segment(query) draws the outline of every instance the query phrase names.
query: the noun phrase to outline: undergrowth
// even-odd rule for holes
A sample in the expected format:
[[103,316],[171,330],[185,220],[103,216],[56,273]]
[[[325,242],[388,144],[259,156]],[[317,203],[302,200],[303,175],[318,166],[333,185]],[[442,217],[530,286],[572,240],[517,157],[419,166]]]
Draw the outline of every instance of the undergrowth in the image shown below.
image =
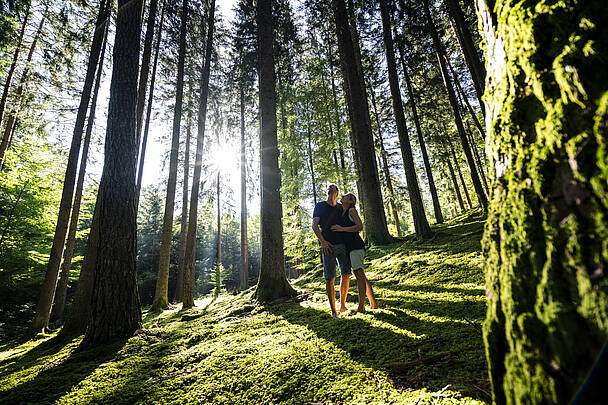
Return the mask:
[[[435,236],[430,242],[410,236],[391,246],[373,247],[368,252],[366,272],[372,283],[382,308],[362,314],[347,313],[337,320],[330,319],[320,266],[294,282],[302,301],[261,305],[251,301],[252,289],[237,295],[225,294],[200,300],[194,310],[182,311],[177,306],[160,314],[145,312],[143,329],[129,340],[95,348],[79,348],[81,338],[63,341],[54,334],[27,343],[9,342],[0,346],[0,402],[10,404],[38,403],[213,403],[236,404],[281,403],[389,403],[452,404],[479,403],[489,400],[486,362],[479,328],[486,311],[479,241],[483,230],[483,216],[478,210],[434,228]],[[356,284],[353,280],[348,298],[349,307],[356,308]]]

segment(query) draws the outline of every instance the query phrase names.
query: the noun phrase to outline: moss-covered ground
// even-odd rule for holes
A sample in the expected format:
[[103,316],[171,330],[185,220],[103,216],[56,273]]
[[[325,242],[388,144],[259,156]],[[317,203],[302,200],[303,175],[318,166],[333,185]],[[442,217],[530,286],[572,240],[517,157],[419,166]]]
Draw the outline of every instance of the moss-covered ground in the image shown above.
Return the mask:
[[[37,403],[213,403],[236,404],[285,403],[396,403],[431,404],[482,403],[489,400],[487,370],[480,327],[485,314],[485,301],[480,244],[484,218],[480,212],[473,211],[448,223],[434,227],[435,235],[431,241],[422,241],[412,235],[391,246],[369,249],[367,258],[368,274],[382,308],[362,314],[347,313],[339,320],[331,319],[324,293],[322,270],[318,267],[296,281],[295,286],[303,293],[298,301],[261,305],[251,302],[251,290],[237,295],[226,294],[198,301],[196,308],[185,312],[176,307],[159,314],[145,312],[143,329],[131,339],[96,348],[79,348],[81,338],[62,340],[54,334],[28,342],[9,342],[0,346],[0,403],[14,404]],[[350,308],[356,308],[356,284],[353,280],[348,298]]]

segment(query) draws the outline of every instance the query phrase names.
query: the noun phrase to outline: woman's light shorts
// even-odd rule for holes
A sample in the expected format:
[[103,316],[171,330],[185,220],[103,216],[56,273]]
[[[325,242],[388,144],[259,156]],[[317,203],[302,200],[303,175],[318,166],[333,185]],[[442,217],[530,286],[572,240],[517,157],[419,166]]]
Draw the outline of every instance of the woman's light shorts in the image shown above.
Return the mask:
[[364,269],[364,263],[363,265],[365,254],[365,250],[363,249],[358,249],[350,252],[349,256],[350,254],[351,267],[353,270]]

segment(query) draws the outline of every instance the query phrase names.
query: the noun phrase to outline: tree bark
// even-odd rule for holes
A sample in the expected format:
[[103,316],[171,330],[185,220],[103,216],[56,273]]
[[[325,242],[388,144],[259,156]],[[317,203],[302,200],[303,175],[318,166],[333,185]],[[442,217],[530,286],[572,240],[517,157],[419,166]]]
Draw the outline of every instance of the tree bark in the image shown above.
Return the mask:
[[462,173],[454,148],[450,140],[449,145],[452,157],[454,160],[454,164],[459,178],[461,182],[463,187],[463,191],[467,201],[469,208],[472,209],[473,207],[471,199],[463,176]]
[[[216,192],[217,214],[217,233],[216,256],[216,286],[215,293],[219,294],[221,287],[221,274],[222,258],[221,249],[222,245],[221,240],[222,231],[221,222],[221,199],[220,192],[221,174],[218,168],[216,183]],[[219,138],[218,143],[219,145]]]
[[203,70],[201,75],[199,99],[198,118],[197,146],[190,201],[190,205],[188,231],[186,245],[184,275],[184,285],[182,297],[182,305],[184,309],[190,308],[194,306],[194,267],[196,235],[198,215],[197,215],[201,173],[202,167],[202,154],[203,150],[206,120],[209,83],[210,67],[213,48],[213,40],[215,17],[215,0],[211,0],[209,11],[208,28],[205,49],[205,58]]
[[141,325],[141,312],[137,286],[137,239],[137,202],[135,178],[137,165],[136,122],[137,87],[140,45],[142,0],[119,0],[114,48],[112,77],[106,136],[104,166],[101,178],[98,197],[99,213],[99,240],[92,296],[92,315],[84,341],[88,344],[99,344],[113,339],[130,337]]
[[317,201],[317,194],[315,182],[315,176],[314,169],[313,156],[311,138],[310,120],[307,120],[307,136],[308,156],[308,160],[309,168],[311,176],[311,181],[313,193],[313,200],[316,207]]
[[450,62],[446,58],[446,62],[456,86],[457,90],[464,102],[470,115],[474,122],[479,133],[481,138],[485,140],[485,133],[478,119],[463,90],[459,80]]
[[101,79],[103,72],[103,65],[108,33],[110,24],[106,24],[102,48],[96,74],[95,85],[91,102],[83,146],[76,188],[70,221],[67,240],[65,249],[63,253],[63,261],[61,265],[61,273],[55,296],[55,298],[51,313],[51,319],[57,320],[59,323],[63,323],[64,312],[68,285],[78,224],[82,196],[84,187],[84,183],[90,142],[94,123],[98,96]]
[[468,68],[470,72],[474,87],[482,110],[484,105],[482,98],[484,92],[486,72],[473,41],[472,36],[458,0],[444,0],[449,14],[452,18],[450,22],[456,35],[457,40],[461,48]]
[[150,2],[144,42],[144,46],[138,85],[138,97],[136,111],[137,127],[136,131],[137,137],[137,142],[138,150],[140,141],[143,123],[143,115],[145,104],[148,79],[150,68],[150,64],[152,49],[152,45],[158,5],[158,0],[151,0]]
[[382,20],[384,45],[388,70],[388,74],[394,115],[401,148],[407,183],[408,191],[415,231],[420,236],[424,238],[430,238],[432,234],[424,209],[424,205],[420,191],[409,138],[400,91],[391,26],[391,21],[386,0],[379,0]]
[[31,66],[31,62],[45,22],[48,6],[46,6],[44,10],[40,21],[29,49],[28,55],[24,65],[24,68],[17,88],[14,95],[14,105],[8,117],[0,145],[0,170],[4,165],[4,160],[7,149],[12,140],[12,136],[16,127],[17,119],[19,113],[23,102],[23,94],[25,87],[30,75]]
[[457,197],[461,211],[465,211],[465,207],[464,203],[458,184],[457,179],[455,175],[454,169],[450,159],[449,156],[446,160],[448,167],[448,168],[453,185],[454,190],[457,196]]
[[398,44],[400,59],[408,93],[410,97],[410,104],[420,147],[427,176],[434,209],[434,212],[437,223],[443,223],[444,220],[433,175],[424,137],[422,131],[412,84],[405,61],[403,46],[403,43],[399,42]]
[[274,33],[272,20],[272,0],[258,0],[256,18],[258,30],[258,60],[259,94],[260,135],[261,195],[261,227],[260,231],[261,239],[261,260],[260,273],[254,296],[257,300],[265,302],[277,299],[295,296],[296,292],[287,280],[285,272],[282,227],[282,208],[280,192],[281,186],[281,177],[278,161],[279,152],[277,138],[275,77],[273,43]]
[[241,248],[240,263],[240,271],[239,284],[240,290],[245,290],[248,286],[248,269],[249,265],[248,250],[248,240],[247,223],[248,219],[247,210],[247,181],[246,162],[245,119],[245,98],[243,86],[241,83],[239,94],[240,100],[240,120],[241,142],[240,148],[241,190],[241,201],[240,244]]
[[[21,28],[10,66],[7,74],[4,86],[2,95],[0,99],[0,128],[2,123],[8,97],[12,83],[12,81],[19,57],[23,40],[24,35],[27,25],[28,20],[30,15],[30,2],[28,2],[26,8],[23,18]],[[3,160],[3,155],[0,155],[0,165]]]
[[30,329],[30,333],[37,333],[45,330],[48,324],[56,287],[62,254],[64,247],[72,203],[79,152],[87,112],[91,96],[94,78],[99,60],[104,34],[104,25],[109,13],[110,7],[106,0],[102,0],[92,41],[85,78],[68,158],[58,216],[49,260],[34,320]]
[[429,7],[428,0],[422,0],[423,8],[430,33],[437,56],[439,66],[452,110],[457,128],[461,141],[466,160],[469,166],[472,180],[480,205],[486,210],[488,206],[488,201],[479,177],[466,135],[462,121],[455,94],[454,89],[451,83],[446,64],[445,50],[437,33],[435,25],[431,16]]
[[174,109],[171,150],[170,155],[169,170],[162,231],[158,274],[154,298],[152,306],[153,311],[165,310],[168,306],[168,284],[171,248],[173,231],[173,219],[177,178],[177,171],[180,133],[183,102],[184,73],[186,46],[186,41],[188,10],[188,0],[182,0],[182,9],[180,35],[176,89],[176,99]]
[[138,162],[137,189],[138,203],[141,190],[143,171],[145,160],[145,156],[149,131],[153,101],[155,83],[160,45],[165,15],[165,5],[163,3],[155,48],[155,53],[151,78],[149,92],[145,123],[143,135],[141,142]]
[[402,231],[398,211],[395,202],[395,194],[390,173],[387,153],[385,148],[382,134],[383,132],[381,122],[379,118],[379,113],[377,107],[376,98],[374,89],[370,87],[372,106],[376,120],[376,124],[378,128],[378,144],[380,148],[380,156],[382,164],[381,166],[383,170],[387,188],[389,192],[389,202],[395,223],[398,237],[402,237]]
[[[189,108],[188,112],[186,128],[186,136],[184,160],[183,171],[184,171],[182,193],[182,209],[180,231],[180,236],[178,254],[178,267],[174,297],[174,302],[181,302],[182,298],[184,277],[185,259],[188,221],[188,181],[190,165],[189,161],[190,155],[191,125],[191,111]],[[189,86],[191,92],[193,91],[192,86]]]
[[353,148],[356,152],[356,166],[361,185],[361,202],[364,210],[366,235],[371,242],[377,244],[388,244],[393,240],[388,231],[382,201],[376,163],[374,153],[371,123],[364,82],[359,70],[345,4],[343,0],[333,0],[334,15],[342,68],[345,75],[344,79],[350,120]]
[[476,0],[485,42],[489,81],[486,91],[487,145],[492,175],[491,202],[483,240],[488,308],[483,330],[494,403],[566,403],[597,404],[606,402],[608,319],[608,171],[608,81],[607,77],[608,17],[603,0],[578,0],[554,3],[548,8],[533,2]]

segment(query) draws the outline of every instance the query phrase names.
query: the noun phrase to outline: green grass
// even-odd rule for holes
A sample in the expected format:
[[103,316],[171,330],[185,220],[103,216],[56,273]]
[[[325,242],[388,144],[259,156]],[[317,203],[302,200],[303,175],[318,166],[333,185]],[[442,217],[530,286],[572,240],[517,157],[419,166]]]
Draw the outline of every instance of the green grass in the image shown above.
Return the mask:
[[[14,404],[35,403],[214,403],[237,404],[322,402],[327,403],[378,403],[459,404],[487,402],[487,372],[481,333],[477,328],[485,316],[485,299],[479,242],[484,220],[480,212],[474,211],[465,216],[436,227],[434,240],[424,242],[411,235],[393,246],[372,248],[368,253],[368,275],[383,308],[363,314],[349,313],[338,320],[330,319],[321,272],[319,266],[295,282],[297,288],[311,293],[305,301],[262,306],[251,301],[251,290],[238,295],[225,294],[199,301],[193,310],[183,312],[176,307],[161,314],[145,313],[142,332],[128,340],[92,349],[79,349],[80,338],[63,342],[53,335],[24,343],[8,343],[0,346],[0,403]],[[439,353],[446,353],[439,360],[404,369],[387,364],[428,358]],[[356,308],[356,284],[353,280],[348,298],[349,307]]]

